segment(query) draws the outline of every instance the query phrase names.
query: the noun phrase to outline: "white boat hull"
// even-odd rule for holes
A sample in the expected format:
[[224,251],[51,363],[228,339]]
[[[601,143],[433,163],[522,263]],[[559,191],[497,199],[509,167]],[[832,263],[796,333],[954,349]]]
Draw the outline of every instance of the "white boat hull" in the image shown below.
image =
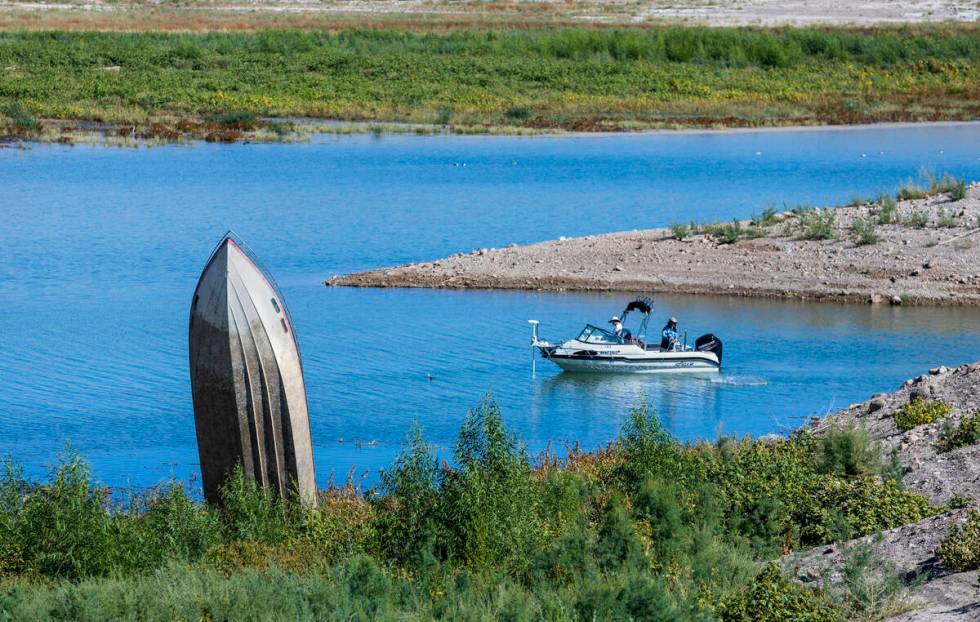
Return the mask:
[[555,355],[545,357],[563,370],[573,372],[604,373],[630,373],[635,374],[664,373],[719,372],[720,365],[714,355],[697,353],[661,353],[669,356],[627,358],[598,356],[592,357],[567,357]]

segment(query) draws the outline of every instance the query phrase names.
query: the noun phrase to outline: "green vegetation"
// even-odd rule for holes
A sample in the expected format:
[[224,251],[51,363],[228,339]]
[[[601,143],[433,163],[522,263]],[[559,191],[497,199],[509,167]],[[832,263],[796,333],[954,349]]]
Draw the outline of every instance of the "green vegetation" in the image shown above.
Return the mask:
[[522,443],[506,429],[497,406],[487,400],[467,415],[454,451],[452,467],[438,462],[418,427],[413,430],[399,459],[382,475],[380,489],[360,496],[350,487],[323,492],[318,508],[275,498],[235,473],[223,487],[221,507],[194,503],[178,484],[121,499],[92,484],[88,470],[71,456],[44,483],[28,483],[9,463],[0,487],[0,616],[16,618],[236,619],[240,618],[423,619],[752,619],[840,620],[861,606],[857,591],[829,594],[798,588],[765,562],[793,550],[883,530],[934,514],[923,496],[904,491],[861,431],[837,430],[821,440],[806,433],[764,442],[725,436],[715,443],[679,444],[642,408],[631,413],[619,440],[598,451],[531,459]]
[[950,408],[945,404],[939,401],[928,401],[921,398],[916,398],[903,406],[894,416],[897,427],[904,432],[921,425],[932,423],[950,413]]
[[946,212],[945,208],[940,208],[937,218],[937,226],[943,228],[955,228],[957,225],[957,221],[955,215]]
[[892,196],[883,194],[879,197],[878,202],[880,209],[877,223],[883,225],[896,223],[898,220],[896,212],[897,210],[897,204],[895,200]]
[[920,229],[923,229],[927,227],[929,222],[929,217],[927,212],[917,210],[914,211],[907,217],[903,223],[907,226]]
[[944,422],[944,425],[941,438],[938,444],[940,451],[951,451],[958,448],[980,443],[980,412],[971,416],[967,416],[955,424],[948,420]]
[[804,240],[829,240],[835,238],[834,225],[835,227],[835,214],[830,210],[811,210],[801,214],[799,220],[800,234],[800,238]]
[[669,228],[672,234],[677,240],[681,241],[688,237],[692,232],[692,228],[687,225],[681,224],[671,224]]
[[972,570],[980,568],[980,511],[970,510],[967,521],[962,528],[954,525],[947,536],[936,550],[937,556],[946,567],[957,572]]
[[201,33],[21,31],[0,33],[0,123],[10,132],[31,132],[30,119],[92,120],[148,127],[154,120],[170,131],[203,133],[210,128],[177,127],[181,119],[200,120],[228,114],[408,122],[485,128],[504,127],[586,130],[684,126],[745,126],[975,118],[980,112],[980,40],[973,26],[910,26],[899,28],[859,29],[666,27],[627,29],[454,30],[442,32],[390,29],[351,29],[335,31],[271,30],[243,33]]
[[879,239],[877,233],[873,220],[857,217],[852,222],[851,228],[853,233],[857,236],[856,244],[860,246],[863,245],[871,245],[877,243]]

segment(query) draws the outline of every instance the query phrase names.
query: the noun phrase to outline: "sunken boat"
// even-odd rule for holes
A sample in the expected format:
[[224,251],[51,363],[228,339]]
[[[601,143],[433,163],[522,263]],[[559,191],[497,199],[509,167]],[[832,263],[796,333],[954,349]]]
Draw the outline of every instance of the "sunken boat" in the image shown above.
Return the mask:
[[194,294],[189,321],[189,358],[196,431],[205,497],[210,502],[220,502],[219,489],[229,474],[240,464],[245,476],[285,497],[295,494],[312,503],[316,498],[311,436],[302,362],[293,326],[281,294],[240,239],[229,233],[216,247],[201,275]]

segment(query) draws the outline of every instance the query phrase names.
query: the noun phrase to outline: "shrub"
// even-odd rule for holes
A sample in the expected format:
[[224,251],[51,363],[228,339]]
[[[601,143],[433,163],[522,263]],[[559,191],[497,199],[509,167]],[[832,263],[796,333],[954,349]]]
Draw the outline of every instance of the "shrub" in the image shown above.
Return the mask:
[[522,105],[516,105],[510,107],[505,110],[504,115],[506,118],[512,121],[525,121],[529,119],[533,116],[533,111],[530,106]]
[[949,569],[957,572],[961,572],[980,568],[980,511],[970,509],[968,519],[962,528],[956,525],[952,526],[949,534],[942,542],[936,551],[938,559]]
[[786,620],[793,620],[799,622],[836,622],[842,619],[841,613],[831,601],[818,593],[800,586],[783,576],[776,564],[771,562],[754,578],[749,586],[723,601],[719,609],[720,618],[725,622],[782,622]]
[[939,401],[927,401],[921,398],[916,398],[903,406],[894,416],[897,427],[904,432],[912,429],[917,426],[932,423],[950,412],[950,407]]
[[851,227],[853,232],[857,237],[856,245],[864,245],[869,245],[877,243],[879,239],[873,221],[859,217],[854,219]]
[[443,493],[439,510],[441,525],[447,539],[448,555],[473,566],[488,565],[520,568],[527,564],[526,551],[538,543],[541,536],[537,512],[539,497],[532,478],[527,450],[505,426],[498,406],[488,396],[479,407],[469,412],[462,426],[454,453],[454,459],[459,468],[446,474],[442,487]]
[[734,244],[742,236],[743,232],[742,226],[740,222],[733,219],[731,223],[708,225],[704,227],[705,233],[712,236],[720,244]]
[[912,608],[914,603],[909,602],[905,579],[897,570],[893,562],[877,558],[871,545],[866,542],[852,545],[841,545],[841,551],[844,561],[843,581],[833,596],[844,611],[844,619],[858,621],[875,621],[889,619]]
[[980,443],[980,412],[973,415],[965,417],[956,424],[954,424],[949,421],[945,421],[938,447],[940,451],[945,452],[953,450],[958,448]]
[[820,440],[816,448],[815,454],[817,458],[817,472],[843,478],[849,478],[877,473],[881,468],[881,460],[880,451],[870,443],[866,429],[853,427],[853,428],[832,427]]
[[920,229],[927,228],[929,221],[929,217],[926,212],[917,210],[912,212],[905,220],[904,225]]
[[926,198],[930,195],[928,189],[920,186],[911,181],[907,181],[904,185],[900,187],[897,193],[897,198],[901,200],[914,200]]
[[402,563],[421,562],[424,554],[432,551],[434,534],[436,529],[441,473],[435,456],[431,454],[423,437],[421,426],[414,424],[405,447],[390,470],[381,471],[381,491],[388,498],[382,498],[389,511],[380,513],[379,535],[381,547],[388,557]]
[[760,215],[753,216],[752,221],[753,224],[760,227],[767,227],[777,223],[779,220],[776,215],[775,208],[771,207],[766,207]]
[[898,219],[896,214],[897,208],[897,204],[894,198],[889,195],[881,195],[878,201],[880,208],[878,219],[878,223],[883,225],[896,223]]
[[259,126],[259,121],[257,117],[254,113],[246,111],[232,111],[209,116],[208,120],[226,128],[242,130],[249,130],[254,129]]
[[966,183],[963,181],[946,172],[941,179],[933,180],[931,190],[935,193],[943,193],[947,195],[951,201],[962,200],[966,195]]
[[303,523],[301,516],[302,508],[298,502],[285,501],[276,493],[246,478],[241,467],[237,467],[228,477],[219,490],[221,500],[220,517],[230,539],[274,545],[283,543],[298,533],[297,527]]
[[69,453],[61,465],[52,473],[50,483],[30,487],[22,478],[18,470],[8,463],[0,488],[3,504],[3,515],[0,521],[0,566],[5,572],[25,573],[55,578],[77,579],[88,576],[105,576],[114,569],[119,524],[107,505],[108,490],[91,486],[91,475],[88,466],[76,455]]
[[27,132],[41,130],[41,125],[32,112],[19,102],[13,102],[5,107],[3,110],[4,115],[10,118],[15,128]]
[[955,215],[946,212],[945,208],[940,208],[937,218],[937,226],[944,228],[956,228],[957,223]]
[[678,240],[683,240],[690,235],[691,231],[687,225],[681,224],[670,224],[670,230],[674,237]]
[[800,218],[801,238],[805,240],[829,240],[835,238],[834,233],[835,215],[829,210],[822,213],[818,209],[804,214]]

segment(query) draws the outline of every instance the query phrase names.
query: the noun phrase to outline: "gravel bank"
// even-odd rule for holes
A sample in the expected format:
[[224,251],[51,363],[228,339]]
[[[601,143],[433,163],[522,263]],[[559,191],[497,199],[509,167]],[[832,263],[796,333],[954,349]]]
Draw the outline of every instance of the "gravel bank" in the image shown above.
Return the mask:
[[[700,231],[678,240],[670,229],[624,232],[493,249],[480,249],[439,260],[332,277],[324,283],[331,286],[633,291],[707,294],[889,304],[952,305],[980,305],[980,186],[973,184],[961,200],[952,200],[945,194],[898,202],[893,211],[894,224],[881,224],[883,206],[877,203],[800,213],[783,212],[755,222],[739,222],[741,234],[735,243],[725,243],[724,234],[702,225]],[[875,243],[862,244],[853,228],[856,221],[874,223]],[[822,218],[831,239],[811,239]]]

